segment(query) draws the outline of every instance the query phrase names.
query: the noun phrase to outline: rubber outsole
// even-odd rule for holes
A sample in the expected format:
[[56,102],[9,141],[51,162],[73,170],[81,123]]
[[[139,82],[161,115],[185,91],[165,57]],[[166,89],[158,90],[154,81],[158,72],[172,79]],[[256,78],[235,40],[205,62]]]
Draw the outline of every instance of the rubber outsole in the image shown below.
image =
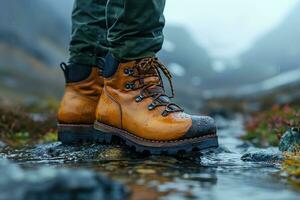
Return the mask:
[[164,154],[170,155],[174,155],[180,153],[187,153],[195,151],[202,151],[218,147],[218,138],[215,132],[208,135],[200,137],[188,139],[181,140],[167,141],[161,141],[147,140],[136,136],[124,130],[113,127],[96,121],[94,125],[78,125],[62,124],[58,124],[58,140],[65,144],[74,144],[83,143],[98,142],[104,144],[110,144],[117,141],[120,143],[124,144],[137,152],[142,153],[157,155]]

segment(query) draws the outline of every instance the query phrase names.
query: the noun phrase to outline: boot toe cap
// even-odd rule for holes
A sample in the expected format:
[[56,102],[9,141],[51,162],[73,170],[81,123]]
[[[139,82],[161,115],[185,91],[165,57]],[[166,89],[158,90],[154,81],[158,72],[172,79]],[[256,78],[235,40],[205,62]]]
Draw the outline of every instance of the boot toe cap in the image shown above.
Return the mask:
[[206,116],[192,116],[192,125],[189,129],[180,139],[186,139],[199,137],[209,135],[216,134],[216,124],[214,119],[210,117]]

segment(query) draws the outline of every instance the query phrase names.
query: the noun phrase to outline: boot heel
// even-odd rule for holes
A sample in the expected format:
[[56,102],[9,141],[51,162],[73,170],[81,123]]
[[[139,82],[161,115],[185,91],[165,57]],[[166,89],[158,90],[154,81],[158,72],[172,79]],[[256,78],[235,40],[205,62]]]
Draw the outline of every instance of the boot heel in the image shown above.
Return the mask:
[[95,142],[106,143],[110,143],[111,141],[111,134],[105,133],[103,133],[94,129],[93,125],[77,125],[59,124],[58,127],[58,141],[60,141],[65,144],[73,144]]

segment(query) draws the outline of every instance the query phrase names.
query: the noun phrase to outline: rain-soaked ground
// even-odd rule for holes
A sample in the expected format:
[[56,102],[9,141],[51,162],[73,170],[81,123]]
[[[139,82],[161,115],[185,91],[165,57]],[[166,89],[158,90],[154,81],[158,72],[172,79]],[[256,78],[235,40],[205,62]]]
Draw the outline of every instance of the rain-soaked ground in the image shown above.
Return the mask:
[[241,160],[242,155],[252,147],[237,138],[243,133],[242,121],[238,118],[231,121],[219,121],[220,128],[219,135],[220,148],[216,150],[207,152],[202,155],[198,153],[186,155],[179,155],[175,157],[165,156],[154,156],[138,155],[117,145],[110,146],[104,145],[66,146],[56,143],[40,145],[33,148],[27,148],[16,150],[5,149],[0,155],[4,156],[18,163],[25,168],[32,168],[43,165],[61,167],[89,168],[105,174],[129,186],[132,192],[131,199],[140,199],[144,200],[151,199],[207,199],[215,200],[224,199],[239,200],[256,199],[267,200],[286,199],[288,200],[299,199],[300,193],[296,188],[286,182],[284,178],[280,175],[280,162],[245,162]]

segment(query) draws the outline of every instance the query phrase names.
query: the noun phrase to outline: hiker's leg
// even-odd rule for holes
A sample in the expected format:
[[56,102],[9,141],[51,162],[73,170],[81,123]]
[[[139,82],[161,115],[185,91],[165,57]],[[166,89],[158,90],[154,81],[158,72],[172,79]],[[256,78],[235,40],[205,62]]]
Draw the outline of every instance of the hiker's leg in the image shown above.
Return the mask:
[[104,64],[104,58],[107,52],[107,39],[106,21],[105,12],[106,8],[107,0],[75,0],[74,6],[72,14],[72,37],[69,48],[70,54],[69,62],[74,63],[86,65],[90,65],[102,67]]
[[153,56],[161,49],[163,41],[163,35],[162,31],[164,27],[165,21],[163,13],[165,5],[165,0],[108,0],[107,8],[106,12],[108,29],[108,39],[110,52],[119,60],[131,60],[151,56]]

